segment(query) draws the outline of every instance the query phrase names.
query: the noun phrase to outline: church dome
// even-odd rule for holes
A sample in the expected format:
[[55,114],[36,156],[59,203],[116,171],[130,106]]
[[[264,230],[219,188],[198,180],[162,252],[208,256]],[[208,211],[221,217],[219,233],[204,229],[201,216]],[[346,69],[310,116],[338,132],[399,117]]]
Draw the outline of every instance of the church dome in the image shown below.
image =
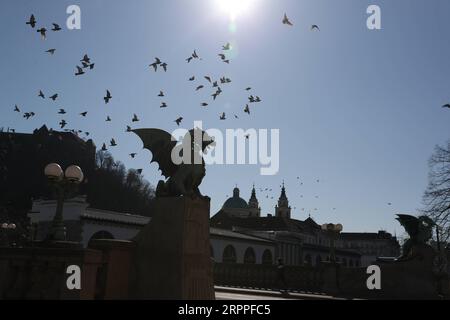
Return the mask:
[[226,200],[223,206],[223,208],[228,209],[247,209],[248,207],[248,205],[246,201],[240,197],[239,193],[240,193],[238,188],[236,187],[233,191],[233,197],[230,198]]

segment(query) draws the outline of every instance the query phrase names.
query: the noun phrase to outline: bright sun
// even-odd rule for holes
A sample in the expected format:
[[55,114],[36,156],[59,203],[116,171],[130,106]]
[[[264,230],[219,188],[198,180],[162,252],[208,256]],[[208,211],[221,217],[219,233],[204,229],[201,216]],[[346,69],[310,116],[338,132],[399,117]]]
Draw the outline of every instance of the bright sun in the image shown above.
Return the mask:
[[229,15],[231,19],[234,19],[241,14],[248,10],[254,1],[255,0],[216,0],[217,3],[219,8],[225,13]]

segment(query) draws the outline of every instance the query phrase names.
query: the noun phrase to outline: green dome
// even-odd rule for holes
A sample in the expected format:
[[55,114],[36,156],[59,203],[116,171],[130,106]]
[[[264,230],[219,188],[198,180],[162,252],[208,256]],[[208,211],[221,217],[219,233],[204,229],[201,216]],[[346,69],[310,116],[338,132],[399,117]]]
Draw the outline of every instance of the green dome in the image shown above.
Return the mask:
[[226,200],[223,206],[223,208],[234,209],[246,209],[248,208],[248,204],[247,203],[244,199],[240,198],[239,193],[239,189],[237,188],[236,187],[233,191],[233,197],[230,198]]

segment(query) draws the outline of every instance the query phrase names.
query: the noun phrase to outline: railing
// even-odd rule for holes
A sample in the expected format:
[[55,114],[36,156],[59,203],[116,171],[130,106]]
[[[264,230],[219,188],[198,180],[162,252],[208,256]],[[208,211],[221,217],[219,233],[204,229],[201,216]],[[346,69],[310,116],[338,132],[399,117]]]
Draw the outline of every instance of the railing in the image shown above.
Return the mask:
[[[229,263],[214,263],[214,279],[215,285],[241,287],[261,289],[280,289],[284,287],[279,278],[277,271],[277,267],[273,265],[241,264]],[[319,267],[297,266],[285,266],[285,277],[287,289],[291,290],[307,292],[322,292],[324,282],[323,277],[323,268]]]

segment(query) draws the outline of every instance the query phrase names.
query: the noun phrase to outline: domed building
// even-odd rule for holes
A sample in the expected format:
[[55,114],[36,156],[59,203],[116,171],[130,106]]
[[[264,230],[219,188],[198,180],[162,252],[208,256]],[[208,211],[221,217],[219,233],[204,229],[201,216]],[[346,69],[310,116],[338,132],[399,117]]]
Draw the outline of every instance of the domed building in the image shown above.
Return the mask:
[[228,216],[233,217],[247,218],[248,217],[260,217],[260,209],[258,204],[258,200],[256,198],[256,192],[254,186],[252,191],[252,195],[248,204],[244,199],[240,197],[240,191],[238,187],[233,188],[233,196],[227,199],[224,203],[222,209]]

